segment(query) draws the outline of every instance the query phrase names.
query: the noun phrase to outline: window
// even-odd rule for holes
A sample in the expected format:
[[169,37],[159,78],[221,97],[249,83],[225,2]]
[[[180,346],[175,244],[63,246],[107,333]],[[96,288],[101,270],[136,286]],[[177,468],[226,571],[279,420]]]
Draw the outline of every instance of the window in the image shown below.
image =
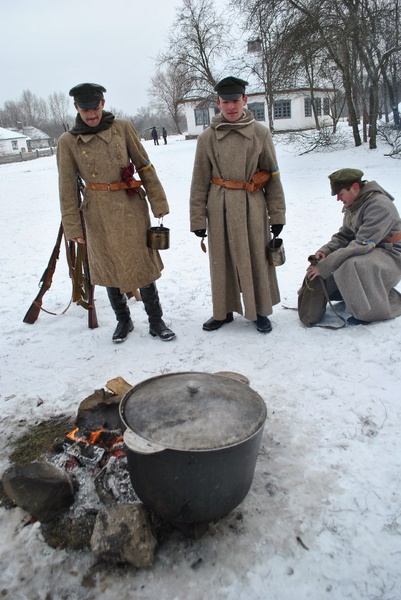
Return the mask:
[[16,140],[12,140],[12,150],[18,150],[18,141]]
[[210,121],[209,110],[207,109],[196,109],[194,110],[195,116],[195,123],[197,126],[201,126],[210,125]]
[[291,101],[289,100],[280,100],[274,102],[274,119],[287,119],[291,118]]
[[[308,96],[304,99],[305,109],[305,117],[312,117],[312,109],[311,100]],[[322,116],[322,99],[318,97],[319,98],[315,98],[315,107],[317,116]],[[329,98],[324,97],[323,100],[323,114],[328,115],[329,113]]]
[[255,102],[248,104],[248,108],[253,114],[256,121],[265,121],[265,106],[264,102]]

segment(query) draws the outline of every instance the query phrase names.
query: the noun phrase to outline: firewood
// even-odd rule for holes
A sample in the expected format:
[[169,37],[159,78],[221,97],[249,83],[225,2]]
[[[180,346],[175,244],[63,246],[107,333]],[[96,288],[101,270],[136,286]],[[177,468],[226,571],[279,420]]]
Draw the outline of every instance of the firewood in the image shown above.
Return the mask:
[[119,376],[110,380],[106,383],[106,388],[113,392],[116,395],[123,395],[133,387],[132,385],[125,381],[122,377]]

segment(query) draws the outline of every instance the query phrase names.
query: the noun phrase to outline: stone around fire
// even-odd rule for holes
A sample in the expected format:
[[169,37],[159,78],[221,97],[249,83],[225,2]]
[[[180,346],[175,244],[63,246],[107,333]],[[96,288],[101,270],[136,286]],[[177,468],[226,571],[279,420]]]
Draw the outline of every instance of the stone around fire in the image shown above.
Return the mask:
[[36,461],[21,467],[12,467],[6,470],[3,476],[3,483],[4,491],[13,502],[41,522],[46,523],[67,509],[74,502],[74,487],[72,479],[65,471],[47,462]]
[[147,511],[142,505],[119,504],[114,506],[102,509],[98,513],[91,541],[91,549],[94,554],[105,561],[113,563],[129,563],[135,567],[140,568],[153,566],[157,542],[152,532]]

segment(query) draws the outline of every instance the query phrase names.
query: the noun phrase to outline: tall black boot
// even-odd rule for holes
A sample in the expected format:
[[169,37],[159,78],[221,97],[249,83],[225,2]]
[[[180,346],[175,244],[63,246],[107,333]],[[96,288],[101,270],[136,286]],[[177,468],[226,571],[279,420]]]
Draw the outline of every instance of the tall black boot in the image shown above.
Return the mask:
[[163,314],[159,299],[157,288],[155,283],[153,283],[148,286],[140,289],[142,300],[144,304],[145,310],[148,316],[149,324],[149,332],[153,337],[157,336],[164,341],[170,341],[176,337],[175,333],[167,327],[162,319]]
[[110,303],[115,313],[118,324],[113,334],[112,339],[113,343],[119,343],[124,341],[127,339],[128,335],[134,328],[134,326],[130,316],[130,311],[127,305],[127,298],[125,294],[121,294],[119,288],[106,287]]

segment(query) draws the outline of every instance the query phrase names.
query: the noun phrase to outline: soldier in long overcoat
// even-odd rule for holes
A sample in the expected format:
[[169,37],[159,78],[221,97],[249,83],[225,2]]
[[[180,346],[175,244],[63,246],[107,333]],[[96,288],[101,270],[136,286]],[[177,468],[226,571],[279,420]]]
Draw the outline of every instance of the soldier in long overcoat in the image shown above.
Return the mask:
[[[66,238],[79,243],[85,243],[81,214],[84,220],[91,281],[95,285],[106,286],[111,305],[115,312],[118,324],[113,336],[113,342],[124,342],[133,326],[125,294],[139,288],[150,323],[149,332],[165,341],[173,339],[175,335],[162,320],[162,311],[155,282],[161,275],[163,264],[158,251],[147,247],[147,231],[150,225],[148,201],[154,216],[160,218],[170,211],[164,190],[135,129],[129,121],[115,118],[112,114],[103,110],[105,88],[97,84],[85,83],[74,87],[69,92],[74,98],[74,105],[78,113],[74,127],[59,138],[57,150],[60,199],[63,226]],[[85,183],[81,208],[77,202],[77,178],[78,174]],[[142,185],[132,177],[136,169]]]
[[[191,231],[201,237],[207,234],[208,240],[213,310],[213,317],[203,324],[203,330],[212,331],[233,320],[233,312],[244,314],[245,318],[256,323],[258,332],[268,333],[272,328],[269,317],[280,298],[275,268],[267,262],[266,248],[272,233],[277,237],[285,224],[285,201],[274,147],[269,130],[255,120],[252,113],[246,109],[245,80],[228,76],[215,86],[218,95],[217,104],[222,112],[214,117],[210,126],[198,138],[192,178],[190,201],[190,219]],[[260,191],[250,191],[249,184],[253,175],[264,170],[271,176]]]
[[332,299],[339,300],[343,299],[347,309],[351,314],[347,321],[349,325],[357,325],[394,318],[401,315],[401,295],[395,288],[401,280],[401,219],[395,206],[393,197],[374,181],[362,181],[363,173],[360,169],[344,168],[329,175],[332,194],[343,203],[343,223],[338,232],[333,235],[330,241],[319,249],[315,254],[319,260],[316,266],[307,267],[307,276],[313,279],[320,274],[325,280],[328,291]]

